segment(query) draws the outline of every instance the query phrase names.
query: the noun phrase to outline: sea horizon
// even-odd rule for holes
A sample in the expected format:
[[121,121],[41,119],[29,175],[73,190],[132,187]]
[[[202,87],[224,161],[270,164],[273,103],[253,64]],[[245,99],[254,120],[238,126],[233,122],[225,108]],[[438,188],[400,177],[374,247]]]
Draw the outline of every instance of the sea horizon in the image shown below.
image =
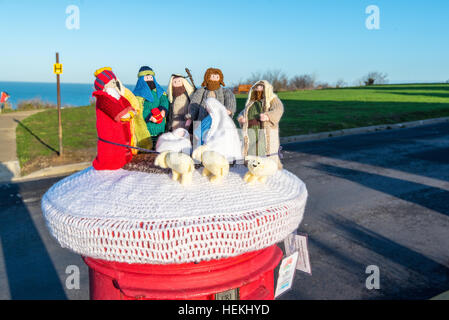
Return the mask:
[[[16,109],[18,104],[23,101],[38,99],[45,103],[57,104],[57,91],[56,82],[37,82],[15,81],[0,81],[0,91],[6,91],[10,96],[8,102],[12,104],[13,109]],[[76,107],[90,105],[92,98],[92,93],[95,91],[93,83],[75,83],[61,82],[61,105],[64,107]],[[133,90],[135,85],[133,84],[124,84],[128,89]]]
[[[13,109],[16,109],[18,104],[22,101],[38,99],[45,103],[57,104],[57,95],[56,82],[40,82],[18,81],[0,81],[0,91],[6,91],[10,96],[8,102],[12,104]],[[61,105],[64,107],[76,107],[89,105],[92,101],[92,93],[95,91],[93,83],[81,83],[61,82]],[[447,81],[437,81],[433,82],[423,81],[391,81],[387,84],[422,84],[426,83],[430,84],[447,83]],[[136,84],[124,84],[128,89],[133,90],[135,85]],[[166,90],[167,86],[161,85]]]

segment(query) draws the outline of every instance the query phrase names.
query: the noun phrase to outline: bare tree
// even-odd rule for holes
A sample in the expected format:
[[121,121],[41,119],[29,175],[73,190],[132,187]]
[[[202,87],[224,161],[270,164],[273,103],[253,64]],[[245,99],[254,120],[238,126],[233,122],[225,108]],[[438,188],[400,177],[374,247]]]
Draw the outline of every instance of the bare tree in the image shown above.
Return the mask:
[[318,89],[325,89],[330,88],[332,87],[328,84],[330,83],[325,82],[321,82],[317,84],[315,88]]
[[280,70],[270,70],[263,73],[263,74],[259,72],[257,73],[252,73],[252,74],[247,80],[248,83],[253,84],[260,80],[266,80],[272,84],[274,91],[284,91],[288,89],[288,79],[286,75]]
[[250,74],[252,75],[245,81],[249,84],[253,84],[260,80],[263,80],[263,76],[262,73],[258,72],[254,73]]
[[388,82],[388,78],[387,80],[388,75],[386,73],[376,72],[371,72],[362,78],[363,83],[367,86],[377,84],[384,84]]
[[336,88],[340,88],[348,86],[347,85],[347,83],[342,79],[338,79],[335,85]]
[[289,89],[294,90],[313,89],[315,85],[315,77],[311,75],[305,74],[303,75],[294,76],[289,82]]

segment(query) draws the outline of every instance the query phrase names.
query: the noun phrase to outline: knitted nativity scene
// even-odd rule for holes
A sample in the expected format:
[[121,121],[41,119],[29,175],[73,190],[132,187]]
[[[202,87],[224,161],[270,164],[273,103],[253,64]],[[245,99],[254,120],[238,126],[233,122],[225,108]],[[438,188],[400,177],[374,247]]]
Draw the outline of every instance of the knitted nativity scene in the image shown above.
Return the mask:
[[49,230],[61,245],[87,257],[119,262],[149,264],[190,263],[232,257],[268,247],[284,239],[297,228],[302,220],[307,198],[307,190],[304,183],[296,176],[283,168],[279,154],[279,122],[283,113],[283,105],[268,81],[258,81],[250,90],[245,107],[237,117],[239,130],[233,119],[236,109],[236,99],[232,91],[224,87],[223,74],[219,69],[210,68],[206,71],[202,87],[196,90],[193,82],[178,74],[171,76],[167,92],[157,83],[153,69],[145,66],[138,71],[138,81],[133,93],[125,87],[109,67],[95,71],[95,90],[98,140],[97,155],[91,167],[66,178],[54,185],[43,197],[42,206]]

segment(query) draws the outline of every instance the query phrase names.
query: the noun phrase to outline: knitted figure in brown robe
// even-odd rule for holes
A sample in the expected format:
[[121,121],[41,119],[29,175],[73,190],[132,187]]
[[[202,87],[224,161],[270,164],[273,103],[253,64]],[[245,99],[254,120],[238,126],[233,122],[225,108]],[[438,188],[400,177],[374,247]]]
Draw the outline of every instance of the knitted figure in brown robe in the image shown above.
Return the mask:
[[179,128],[187,128],[186,123],[189,105],[190,103],[190,97],[194,91],[194,87],[182,76],[177,74],[171,76],[168,86],[167,93],[170,104],[168,117],[167,120],[167,127],[168,131],[173,131]]
[[189,126],[192,121],[201,121],[209,115],[206,109],[206,102],[207,98],[214,98],[224,105],[227,110],[228,115],[232,117],[236,110],[236,99],[232,91],[228,88],[224,88],[223,75],[222,70],[214,68],[209,68],[204,75],[204,80],[202,84],[202,88],[200,88],[193,93],[190,99],[189,111],[186,117],[189,119],[188,124]]
[[279,122],[283,114],[284,110],[282,102],[274,92],[271,84],[265,80],[261,80],[254,84],[249,93],[245,108],[238,116],[238,121],[242,129],[244,141],[244,146],[243,155],[267,156],[275,160],[278,164],[279,169],[283,168],[278,155],[280,145],[279,134]]

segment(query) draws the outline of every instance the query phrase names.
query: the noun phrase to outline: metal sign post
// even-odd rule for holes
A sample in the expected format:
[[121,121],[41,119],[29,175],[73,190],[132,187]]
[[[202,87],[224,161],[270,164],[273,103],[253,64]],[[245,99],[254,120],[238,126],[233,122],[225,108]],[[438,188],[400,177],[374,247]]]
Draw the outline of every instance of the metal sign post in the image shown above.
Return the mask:
[[53,67],[53,70],[56,75],[57,79],[57,99],[58,115],[58,119],[59,133],[58,131],[59,137],[59,156],[62,156],[63,152],[62,137],[62,132],[61,111],[61,104],[60,83],[60,73],[61,75],[63,70],[62,68],[62,64],[59,63],[59,53],[56,53],[56,62]]

